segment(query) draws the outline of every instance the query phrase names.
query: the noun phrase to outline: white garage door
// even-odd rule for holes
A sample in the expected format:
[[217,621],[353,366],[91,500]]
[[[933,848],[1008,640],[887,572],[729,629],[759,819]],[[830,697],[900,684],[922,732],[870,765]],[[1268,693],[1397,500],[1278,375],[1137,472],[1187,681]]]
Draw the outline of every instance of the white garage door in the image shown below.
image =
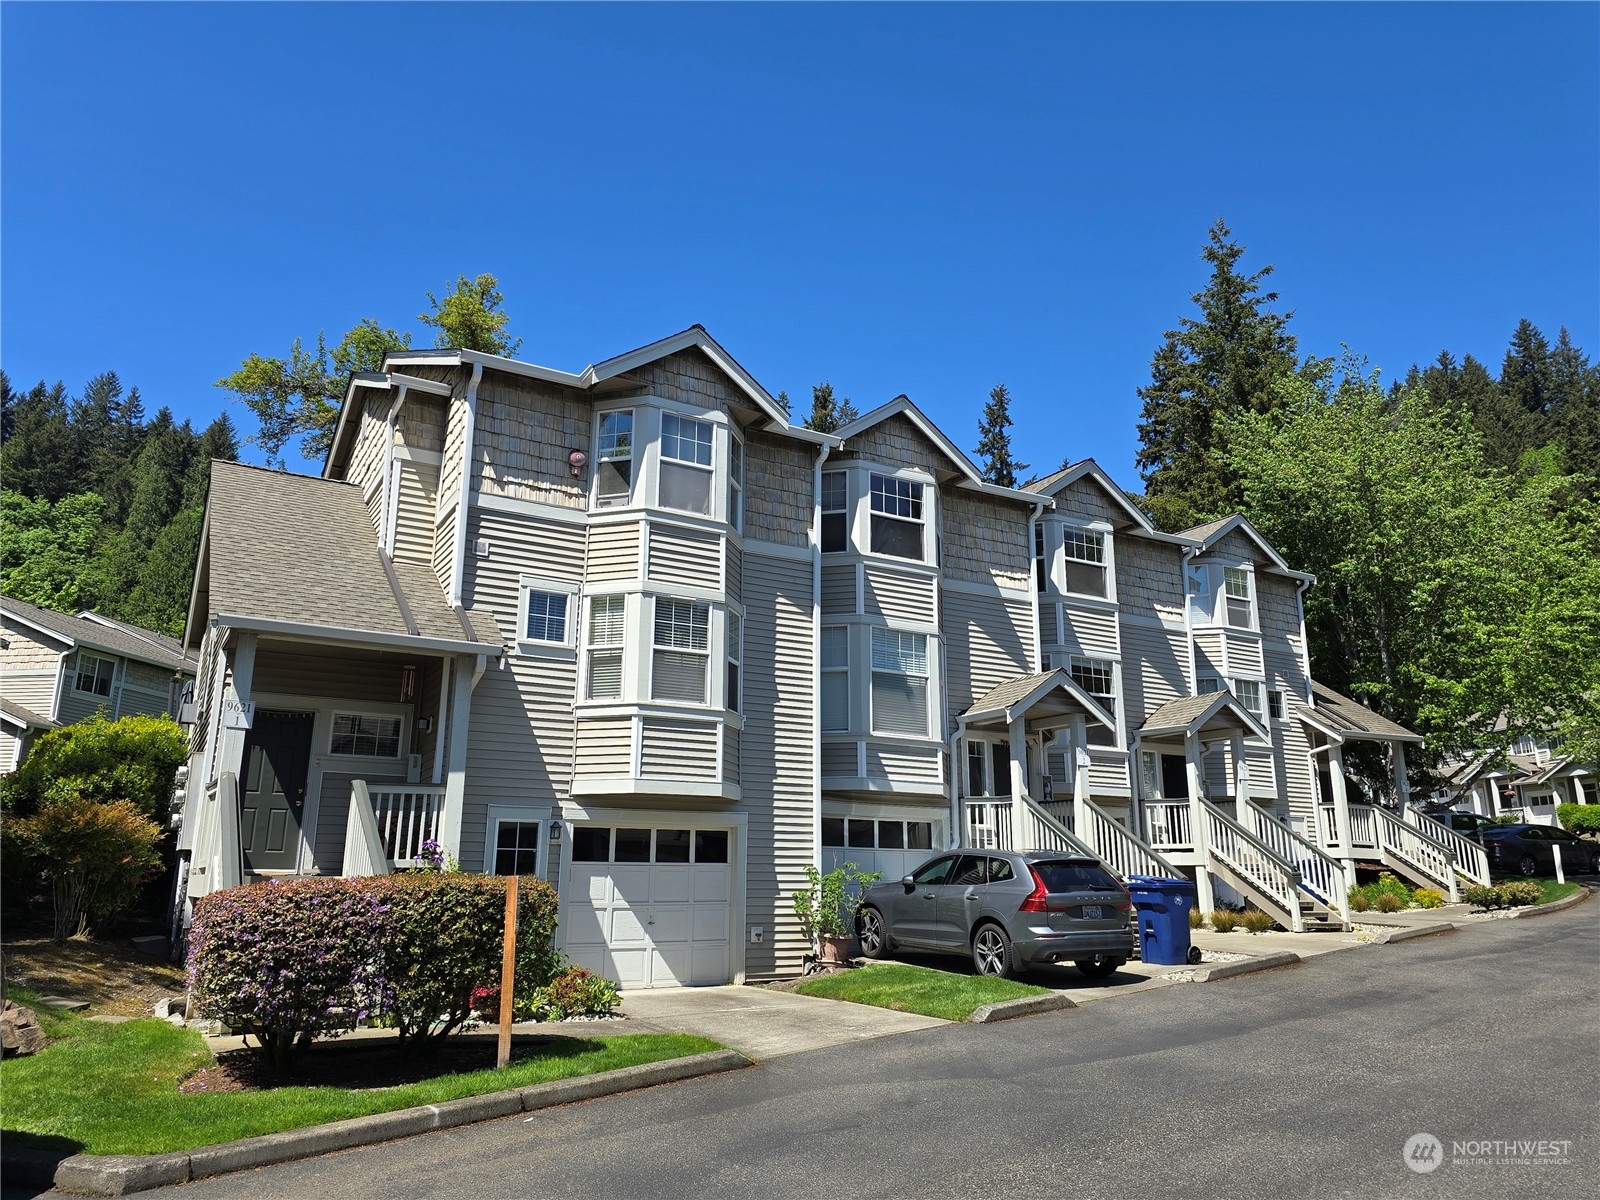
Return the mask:
[[865,809],[866,815],[835,816],[825,814],[822,820],[822,869],[829,872],[846,862],[854,862],[862,872],[877,871],[885,881],[898,880],[932,857],[944,846],[944,822],[923,810],[898,810],[882,806]]
[[564,950],[570,961],[610,978],[625,989],[729,982],[733,975],[730,959],[731,892],[730,836],[729,830],[575,825],[570,880],[566,903]]

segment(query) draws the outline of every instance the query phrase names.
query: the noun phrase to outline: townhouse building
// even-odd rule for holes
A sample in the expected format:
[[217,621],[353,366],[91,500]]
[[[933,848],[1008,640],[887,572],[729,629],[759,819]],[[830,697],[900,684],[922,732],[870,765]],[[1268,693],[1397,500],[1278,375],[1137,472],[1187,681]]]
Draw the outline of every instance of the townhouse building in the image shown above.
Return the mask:
[[[1239,521],[1181,535],[1158,534],[1092,462],[1018,490],[996,487],[904,396],[829,435],[803,429],[701,326],[573,373],[467,351],[401,351],[351,382],[321,478],[216,463],[186,636],[200,658],[182,833],[186,897],[271,876],[404,870],[434,841],[464,869],[539,875],[558,887],[562,952],[630,988],[715,983],[795,972],[806,951],[789,901],[810,866],[852,861],[893,878],[950,844],[1023,845],[1095,853],[1121,871],[1191,872],[1302,919],[1299,858],[1355,851],[1335,760],[1343,738],[1373,733],[1335,720],[1307,678],[1297,575]],[[1317,753],[1334,764],[1324,794],[1314,776]],[[1338,910],[1327,878],[1322,912]]]

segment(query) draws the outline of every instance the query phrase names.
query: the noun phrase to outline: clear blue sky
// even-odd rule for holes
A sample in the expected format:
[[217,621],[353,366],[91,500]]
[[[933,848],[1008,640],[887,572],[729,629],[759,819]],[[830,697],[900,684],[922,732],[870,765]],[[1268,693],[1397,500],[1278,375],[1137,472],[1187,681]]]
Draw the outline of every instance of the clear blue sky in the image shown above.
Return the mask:
[[810,385],[826,378],[864,410],[905,391],[969,449],[982,399],[997,380],[1013,391],[1020,457],[1043,469],[1089,454],[1132,486],[1136,417],[1151,354],[1206,278],[1198,253],[1212,218],[1225,216],[1254,266],[1270,263],[1304,351],[1331,355],[1345,341],[1393,376],[1447,347],[1497,365],[1521,316],[1600,355],[1600,15],[1596,4],[888,6],[49,5],[3,5],[3,360],[15,386],[62,378],[75,393],[92,373],[114,368],[147,399],[203,424],[226,400],[211,384],[251,351],[282,355],[295,335],[337,337],[363,315],[430,337],[413,318],[458,272],[497,274],[526,359],[570,371],[700,321],[766,385],[808,403]]

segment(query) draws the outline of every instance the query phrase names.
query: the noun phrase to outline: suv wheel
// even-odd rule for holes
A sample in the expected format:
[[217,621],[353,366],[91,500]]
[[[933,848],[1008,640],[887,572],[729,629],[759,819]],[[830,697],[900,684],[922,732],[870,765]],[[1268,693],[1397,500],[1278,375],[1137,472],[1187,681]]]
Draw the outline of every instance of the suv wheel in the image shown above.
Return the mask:
[[1526,877],[1531,877],[1535,875],[1537,867],[1535,859],[1530,855],[1525,854],[1519,859],[1518,866],[1519,873]]
[[1001,978],[1009,978],[1015,973],[1010,939],[1002,928],[995,924],[985,923],[974,933],[972,943],[973,960],[975,968],[980,975]]
[[863,954],[866,958],[879,959],[890,954],[891,948],[882,914],[875,907],[867,906],[861,910],[858,922],[858,935]]

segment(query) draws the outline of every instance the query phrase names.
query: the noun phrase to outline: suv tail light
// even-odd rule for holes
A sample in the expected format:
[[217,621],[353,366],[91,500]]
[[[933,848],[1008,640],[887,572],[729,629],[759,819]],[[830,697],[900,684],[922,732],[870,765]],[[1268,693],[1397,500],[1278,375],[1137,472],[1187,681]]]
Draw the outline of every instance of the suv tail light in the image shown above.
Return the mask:
[[1028,868],[1035,885],[1033,889],[1021,903],[1018,912],[1047,912],[1047,899],[1048,891],[1044,882],[1038,871],[1030,864]]
[[1126,886],[1118,882],[1122,893],[1121,898],[1112,907],[1117,911],[1128,911],[1132,909],[1131,895]]

